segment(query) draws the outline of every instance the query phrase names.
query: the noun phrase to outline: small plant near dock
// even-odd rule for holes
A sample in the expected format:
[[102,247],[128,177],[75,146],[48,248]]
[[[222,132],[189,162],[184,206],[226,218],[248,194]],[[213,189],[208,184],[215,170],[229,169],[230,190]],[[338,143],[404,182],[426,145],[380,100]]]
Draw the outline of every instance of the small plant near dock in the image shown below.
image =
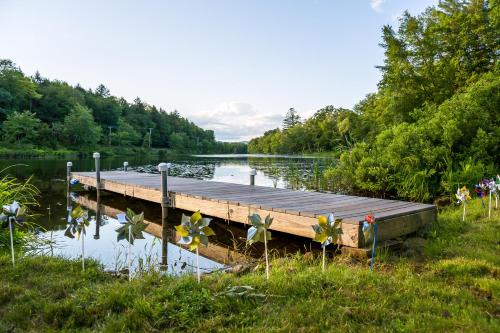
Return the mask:
[[70,238],[75,238],[75,234],[78,240],[81,238],[82,270],[85,270],[85,246],[84,241],[86,233],[86,228],[90,223],[88,219],[88,211],[81,208],[81,206],[76,206],[70,213],[68,217],[68,225],[64,235]]
[[266,276],[269,281],[269,265],[267,243],[271,238],[271,232],[268,230],[272,223],[274,219],[268,215],[267,215],[264,222],[263,222],[259,214],[253,214],[249,216],[250,223],[253,225],[248,229],[247,236],[247,241],[250,245],[257,242],[263,242],[265,247]]
[[315,233],[313,240],[317,242],[321,243],[322,251],[322,272],[326,271],[325,270],[325,266],[326,248],[329,244],[334,243],[339,243],[342,232],[342,219],[336,219],[333,213],[329,213],[328,217],[322,216],[318,216],[318,224],[313,225],[312,227]]
[[129,282],[131,279],[132,274],[131,270],[132,252],[131,254],[133,244],[135,239],[144,239],[143,231],[145,230],[147,226],[144,222],[144,213],[136,214],[132,209],[127,209],[127,213],[125,214],[122,213],[117,215],[118,222],[123,225],[116,229],[117,235],[117,241],[126,240],[128,241],[128,253],[127,257],[128,265],[128,272]]
[[3,205],[3,211],[0,215],[0,222],[8,222],[10,237],[11,256],[12,262],[13,267],[15,267],[15,261],[14,238],[14,224],[21,225],[24,219],[26,211],[25,207],[20,205],[17,201],[15,201],[9,205]]
[[199,261],[199,252],[198,248],[200,244],[208,246],[208,237],[215,235],[214,231],[208,226],[213,219],[201,217],[202,216],[199,210],[190,216],[182,215],[181,224],[175,227],[181,238],[177,244],[188,245],[190,251],[196,250],[196,255],[197,275],[198,283],[200,283],[201,279]]

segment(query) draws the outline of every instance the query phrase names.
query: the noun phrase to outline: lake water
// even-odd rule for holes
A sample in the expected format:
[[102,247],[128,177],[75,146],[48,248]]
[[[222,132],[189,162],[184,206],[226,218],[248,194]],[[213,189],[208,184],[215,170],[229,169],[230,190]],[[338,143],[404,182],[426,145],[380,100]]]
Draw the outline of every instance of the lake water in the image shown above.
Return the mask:
[[[243,184],[249,184],[249,174],[251,169],[257,169],[256,185],[304,190],[320,189],[323,185],[319,176],[323,170],[334,162],[330,159],[316,158],[256,155],[199,155],[178,157],[170,156],[159,160],[146,157],[122,158],[101,158],[101,170],[114,170],[122,168],[124,160],[129,161],[129,169],[137,169],[143,171],[154,171],[157,164],[161,162],[172,162],[171,176],[183,177]],[[38,159],[18,160],[0,160],[0,170],[23,180],[32,176],[32,183],[40,189],[39,206],[35,210],[37,224],[41,227],[40,238],[51,240],[54,245],[42,247],[44,252],[71,258],[81,257],[81,240],[69,238],[63,235],[67,227],[66,186],[66,160],[58,159]],[[159,205],[139,200],[126,199],[121,196],[105,192],[101,196],[99,204],[100,210],[96,212],[96,193],[76,186],[72,195],[74,200],[73,207],[79,204],[88,210],[92,220],[84,238],[85,256],[99,260],[108,270],[119,270],[125,267],[128,247],[128,241],[117,242],[117,234],[115,230],[120,226],[116,219],[116,213],[131,208],[137,212],[144,212],[146,221],[161,224],[161,211]],[[216,236],[210,237],[210,247],[200,247],[200,266],[203,272],[224,269],[228,265],[261,257],[263,249],[259,243],[248,247],[245,242],[246,230],[244,226],[215,218],[211,225],[216,232]],[[163,263],[169,273],[177,274],[194,271],[196,257],[193,253],[175,244],[175,231],[172,227],[179,224],[183,211],[169,211],[170,239],[166,240],[168,252],[167,261]],[[161,261],[162,241],[157,232],[148,229],[144,234],[144,239],[137,239],[132,247],[134,270],[158,268]],[[275,254],[281,254],[305,250],[317,244],[311,244],[311,240],[273,232],[273,240],[268,244]],[[73,159],[73,171],[94,171],[94,161],[91,157],[83,159]]]

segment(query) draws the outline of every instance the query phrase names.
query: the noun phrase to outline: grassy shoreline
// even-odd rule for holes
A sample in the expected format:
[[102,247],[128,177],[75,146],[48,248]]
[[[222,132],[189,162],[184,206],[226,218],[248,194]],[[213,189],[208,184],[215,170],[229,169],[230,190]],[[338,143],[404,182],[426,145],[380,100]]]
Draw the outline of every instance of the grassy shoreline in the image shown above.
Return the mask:
[[[320,259],[301,255],[273,259],[270,281],[266,281],[262,270],[239,276],[223,273],[204,276],[200,285],[190,276],[175,278],[151,273],[129,282],[105,273],[97,262],[89,263],[86,271],[81,273],[79,261],[58,258],[38,257],[20,259],[17,269],[12,270],[7,252],[0,255],[0,331],[100,331],[104,332],[129,331],[155,332],[168,330],[175,331],[296,331],[315,332],[339,330],[351,332],[366,331],[442,331],[498,332],[500,328],[500,261],[498,257],[500,229],[500,210],[494,211],[493,218],[489,220],[478,199],[469,202],[467,222],[461,223],[461,208],[448,208],[441,212],[436,223],[427,232],[422,247],[409,250],[402,254],[383,253],[377,258],[375,271],[370,273],[367,264],[345,256],[336,256],[328,263],[326,273],[321,273]],[[228,287],[251,285],[256,291],[238,296],[225,294]]]

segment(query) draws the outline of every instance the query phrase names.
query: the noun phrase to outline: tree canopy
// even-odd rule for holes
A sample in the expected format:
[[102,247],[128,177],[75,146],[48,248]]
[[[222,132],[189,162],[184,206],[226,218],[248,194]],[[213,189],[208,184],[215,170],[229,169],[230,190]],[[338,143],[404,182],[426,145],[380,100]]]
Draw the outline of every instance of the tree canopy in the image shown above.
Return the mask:
[[336,151],[340,161],[325,174],[332,189],[360,193],[373,193],[415,200],[428,200],[440,194],[454,192],[460,183],[464,184],[464,174],[469,173],[469,181],[474,181],[497,168],[500,160],[500,122],[499,118],[500,100],[500,10],[499,0],[445,0],[416,17],[404,12],[397,29],[390,26],[383,27],[381,47],[385,50],[384,64],[378,67],[383,73],[377,92],[368,95],[351,110],[327,106],[302,123],[283,130],[276,129],[250,141],[248,151],[263,153],[302,153]]
[[185,152],[223,152],[246,153],[246,145],[242,143],[225,143],[216,141],[213,130],[204,130],[179,114],[176,110],[169,112],[144,102],[138,97],[131,103],[122,98],[114,97],[108,88],[102,84],[94,89],[85,89],[78,85],[72,86],[63,81],[46,79],[37,71],[33,77],[28,77],[10,60],[0,58],[0,134],[5,143],[16,144],[29,144],[33,146],[55,148],[59,147],[78,148],[91,148],[97,144],[130,147],[143,145],[143,141],[147,140],[149,147],[149,134],[151,128],[151,146],[155,148],[167,148]]
[[300,116],[297,111],[293,108],[290,108],[287,113],[283,121],[283,130],[287,130],[299,124],[300,122]]

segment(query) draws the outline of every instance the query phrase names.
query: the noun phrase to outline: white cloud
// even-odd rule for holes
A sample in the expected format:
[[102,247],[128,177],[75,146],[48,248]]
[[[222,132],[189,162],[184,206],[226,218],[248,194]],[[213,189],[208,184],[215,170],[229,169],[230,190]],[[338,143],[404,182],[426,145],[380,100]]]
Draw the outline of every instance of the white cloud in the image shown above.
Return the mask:
[[247,103],[231,102],[222,103],[212,110],[206,110],[190,115],[190,119],[199,126],[205,129],[211,129],[215,131],[216,139],[222,141],[247,141],[254,137],[261,135],[266,131],[280,126],[284,115],[280,114],[265,114],[261,111],[256,109],[253,105]]
[[382,10],[382,4],[387,0],[370,0],[370,5],[373,10],[377,12],[381,12]]

